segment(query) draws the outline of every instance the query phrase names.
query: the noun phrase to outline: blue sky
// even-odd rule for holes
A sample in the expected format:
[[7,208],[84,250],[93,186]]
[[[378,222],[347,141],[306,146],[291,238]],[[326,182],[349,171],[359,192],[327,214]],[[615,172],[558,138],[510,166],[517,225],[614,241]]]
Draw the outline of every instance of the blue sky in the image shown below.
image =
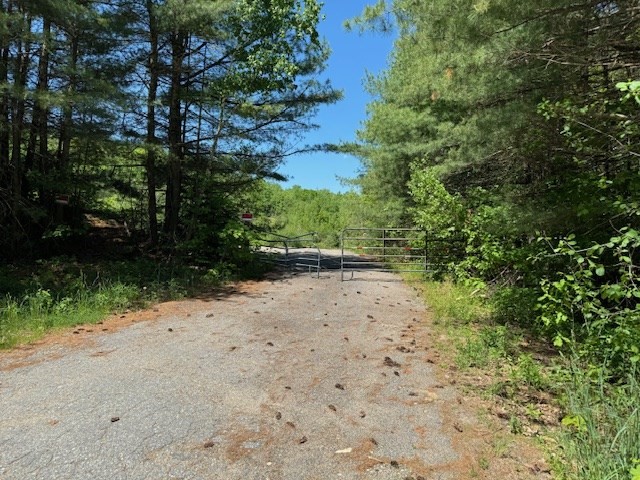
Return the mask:
[[[319,129],[309,133],[301,144],[334,143],[356,140],[356,133],[366,116],[366,105],[372,99],[364,89],[365,72],[377,73],[386,68],[388,57],[392,47],[393,39],[390,35],[368,33],[346,32],[343,26],[345,20],[359,15],[367,4],[376,3],[372,0],[325,0],[323,11],[326,18],[319,26],[320,33],[330,44],[332,52],[328,67],[321,77],[329,78],[335,88],[343,91],[344,99],[336,104],[321,107],[314,123],[320,125]],[[336,177],[355,177],[360,167],[358,159],[348,155],[327,153],[315,153],[290,156],[278,171],[291,179],[282,185],[286,188],[295,185],[310,189],[328,189],[335,192],[345,191],[350,188],[342,186]]]

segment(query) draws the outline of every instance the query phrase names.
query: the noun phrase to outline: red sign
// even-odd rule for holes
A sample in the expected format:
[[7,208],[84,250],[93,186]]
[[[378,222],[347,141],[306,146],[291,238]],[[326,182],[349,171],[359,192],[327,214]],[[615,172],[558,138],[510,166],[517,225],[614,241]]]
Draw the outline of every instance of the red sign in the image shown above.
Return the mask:
[[253,218],[253,214],[251,213],[243,213],[241,216],[241,220],[245,222],[252,222]]
[[69,205],[70,195],[64,194],[58,194],[57,196],[56,194],[55,203],[57,204],[64,205]]

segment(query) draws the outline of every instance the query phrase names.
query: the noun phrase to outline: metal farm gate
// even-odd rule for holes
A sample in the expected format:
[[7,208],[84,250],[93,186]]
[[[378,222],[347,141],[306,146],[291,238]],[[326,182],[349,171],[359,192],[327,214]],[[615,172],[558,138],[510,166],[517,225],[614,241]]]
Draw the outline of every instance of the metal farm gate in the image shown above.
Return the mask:
[[408,228],[348,228],[343,231],[341,237],[341,280],[344,280],[345,272],[351,272],[352,279],[354,272],[370,271],[387,272],[425,272],[427,268],[427,237],[424,230]]
[[322,255],[318,245],[318,238],[316,232],[311,232],[306,234],[290,237],[274,234],[270,234],[269,238],[258,239],[256,248],[262,261],[290,270],[307,271],[320,277]]

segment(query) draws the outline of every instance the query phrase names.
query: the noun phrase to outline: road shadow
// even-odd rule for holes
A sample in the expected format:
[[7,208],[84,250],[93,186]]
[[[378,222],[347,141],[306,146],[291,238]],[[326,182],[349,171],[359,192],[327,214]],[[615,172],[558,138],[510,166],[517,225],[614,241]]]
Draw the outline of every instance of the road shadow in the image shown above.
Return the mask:
[[[267,252],[261,252],[262,260],[271,264],[274,269],[265,277],[272,280],[289,278],[292,276],[304,274],[319,278],[329,278],[328,276],[323,277],[323,273],[334,272],[342,272],[341,280],[374,281],[403,281],[398,277],[388,275],[393,271],[375,256],[361,254],[333,249],[322,250],[306,248],[290,249],[286,254],[282,251],[271,250]],[[357,273],[380,272],[381,275],[372,277],[368,274],[366,277]]]

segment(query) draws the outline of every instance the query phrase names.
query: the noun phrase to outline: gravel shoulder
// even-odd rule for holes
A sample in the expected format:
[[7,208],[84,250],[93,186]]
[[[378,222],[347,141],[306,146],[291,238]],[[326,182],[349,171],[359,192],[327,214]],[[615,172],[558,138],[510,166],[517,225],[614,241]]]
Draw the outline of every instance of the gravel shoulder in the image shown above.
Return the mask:
[[324,273],[318,278],[303,274],[244,284],[206,298],[160,305],[146,312],[115,317],[101,325],[68,331],[32,346],[0,354],[0,479],[272,479],[389,479],[529,478],[527,471],[498,475],[499,461],[478,469],[478,463],[490,443],[491,427],[482,423],[452,381],[437,371],[438,356],[428,324],[426,307],[416,293],[391,274],[376,272],[359,273],[356,279],[340,282],[339,272]]

